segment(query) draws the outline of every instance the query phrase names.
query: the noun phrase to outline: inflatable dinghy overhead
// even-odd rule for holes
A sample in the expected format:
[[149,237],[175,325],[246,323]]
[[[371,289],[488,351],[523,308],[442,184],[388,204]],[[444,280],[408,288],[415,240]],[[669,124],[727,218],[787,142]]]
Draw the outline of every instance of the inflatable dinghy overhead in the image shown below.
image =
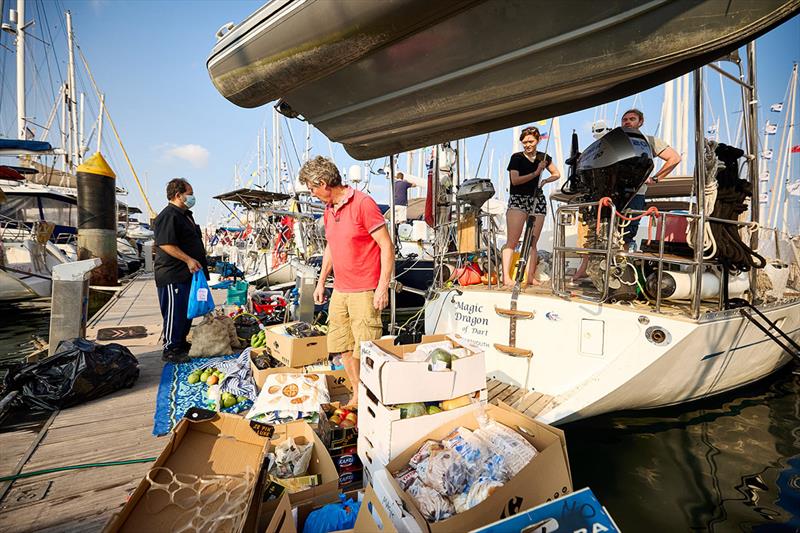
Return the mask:
[[274,0],[220,38],[206,64],[213,82],[223,97],[242,107],[254,107],[280,99],[283,114],[304,117],[333,141],[343,143],[349,154],[358,159],[369,159],[463,137],[471,136],[582,109],[647,89],[724,56],[800,12],[800,0],[624,0],[590,3],[580,0],[450,0],[443,2],[424,0]]

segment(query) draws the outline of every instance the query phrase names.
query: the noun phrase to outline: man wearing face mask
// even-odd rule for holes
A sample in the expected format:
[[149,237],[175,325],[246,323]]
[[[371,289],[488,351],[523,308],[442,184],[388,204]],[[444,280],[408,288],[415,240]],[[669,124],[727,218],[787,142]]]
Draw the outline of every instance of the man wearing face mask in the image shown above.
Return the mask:
[[175,363],[188,362],[189,344],[186,340],[192,321],[186,317],[192,278],[195,272],[202,270],[208,280],[206,253],[202,239],[202,232],[193,219],[191,209],[195,203],[192,186],[183,178],[175,178],[168,183],[166,192],[169,203],[156,218],[154,227],[156,250],[154,273],[163,320],[163,333],[164,341],[162,360]]

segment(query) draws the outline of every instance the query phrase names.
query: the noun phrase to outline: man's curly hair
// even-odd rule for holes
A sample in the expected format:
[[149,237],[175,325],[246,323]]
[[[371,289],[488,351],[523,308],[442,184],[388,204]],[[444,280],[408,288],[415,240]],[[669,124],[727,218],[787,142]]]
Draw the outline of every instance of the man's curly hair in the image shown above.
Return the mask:
[[331,159],[322,156],[318,156],[304,163],[299,172],[299,181],[307,186],[317,186],[324,184],[333,187],[342,185],[342,177],[337,167]]

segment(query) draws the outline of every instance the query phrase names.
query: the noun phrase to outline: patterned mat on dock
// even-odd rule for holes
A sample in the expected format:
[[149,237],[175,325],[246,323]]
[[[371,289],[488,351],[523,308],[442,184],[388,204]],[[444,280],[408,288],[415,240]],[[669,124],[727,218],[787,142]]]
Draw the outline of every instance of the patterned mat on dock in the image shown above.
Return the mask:
[[148,334],[146,326],[119,326],[115,327],[103,328],[97,331],[97,340],[107,341],[111,340],[116,341],[116,340],[133,339],[145,338]]
[[[153,435],[160,436],[169,433],[180,420],[188,409],[192,407],[208,408],[208,399],[206,395],[208,388],[204,383],[189,384],[188,378],[195,370],[213,364],[237,360],[237,355],[208,358],[193,358],[189,362],[181,364],[165,363],[162,373],[157,396],[154,420]],[[224,412],[238,412],[247,411],[252,405],[251,401],[223,409]]]

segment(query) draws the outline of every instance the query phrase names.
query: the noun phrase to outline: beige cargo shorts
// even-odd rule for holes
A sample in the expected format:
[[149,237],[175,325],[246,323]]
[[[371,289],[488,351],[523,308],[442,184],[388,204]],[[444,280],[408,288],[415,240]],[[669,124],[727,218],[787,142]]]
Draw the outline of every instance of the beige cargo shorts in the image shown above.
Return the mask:
[[327,346],[329,354],[353,351],[353,355],[357,360],[360,356],[360,348],[361,342],[379,339],[382,335],[381,311],[375,309],[373,304],[374,296],[374,290],[350,293],[342,292],[334,290],[329,303],[329,327],[327,337]]

